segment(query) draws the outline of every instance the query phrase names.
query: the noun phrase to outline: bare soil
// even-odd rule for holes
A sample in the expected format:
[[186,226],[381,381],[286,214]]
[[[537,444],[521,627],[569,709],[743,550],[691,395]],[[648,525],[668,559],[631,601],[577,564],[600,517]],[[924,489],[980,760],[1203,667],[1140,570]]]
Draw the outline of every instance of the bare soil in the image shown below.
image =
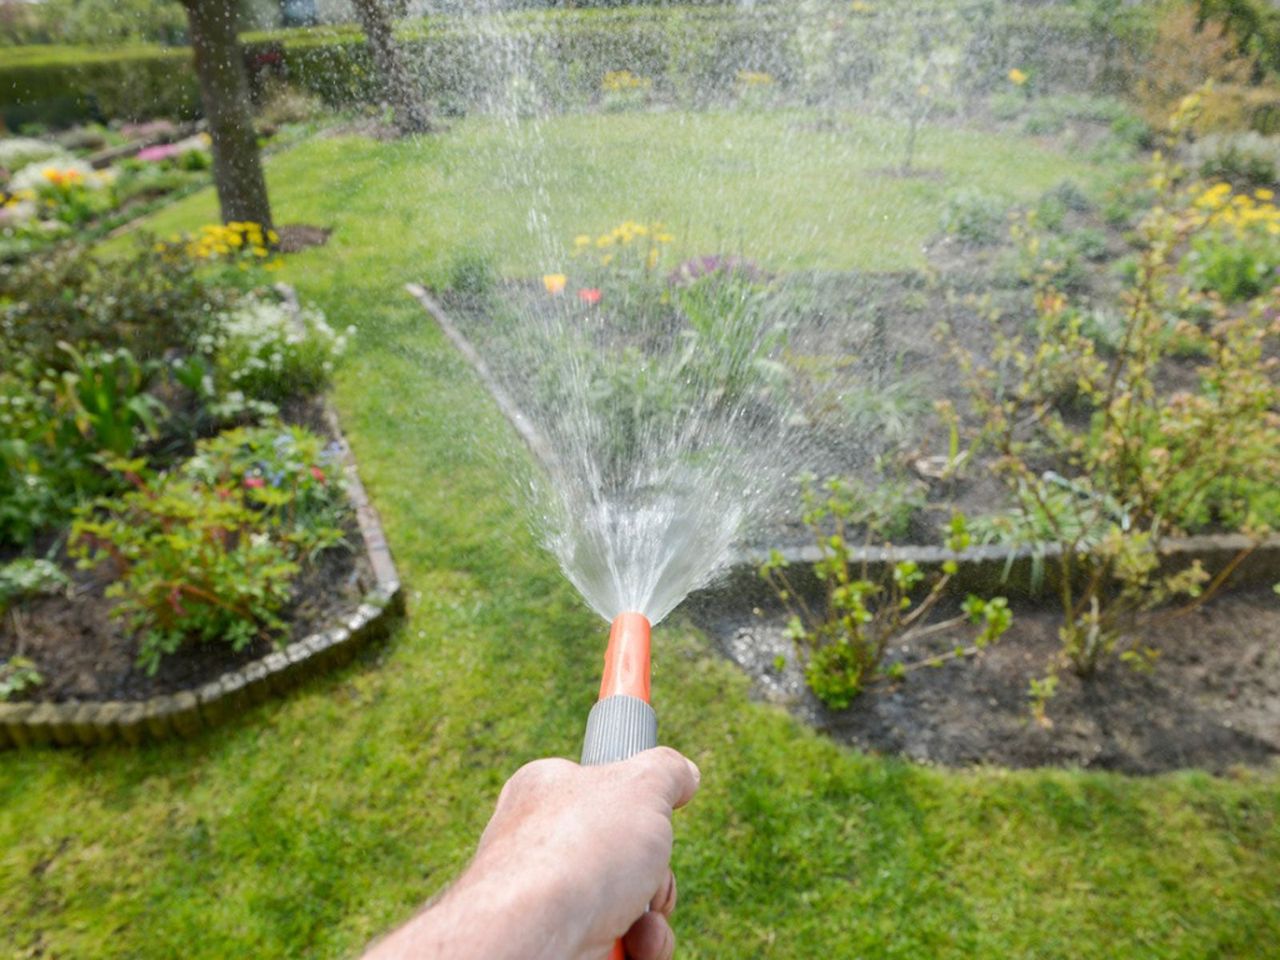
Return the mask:
[[[221,643],[190,646],[164,659],[155,675],[150,675],[137,665],[139,639],[127,633],[111,613],[112,601],[104,595],[110,580],[91,571],[76,571],[72,588],[64,595],[37,597],[16,605],[0,622],[0,661],[16,655],[32,659],[44,682],[17,699],[59,701],[143,700],[153,696],[197,687],[276,648],[272,642],[262,638],[238,652]],[[355,609],[375,583],[358,533],[352,521],[346,547],[325,552],[295,581],[293,599],[282,615],[290,629],[279,641],[280,646],[336,625],[339,618]]]
[[276,228],[279,238],[279,248],[281,252],[287,254],[299,252],[306,249],[325,245],[332,232],[332,228],[305,224],[284,224]]
[[963,632],[937,634],[908,649],[894,647],[889,660],[902,663],[909,671],[901,681],[879,681],[864,691],[847,711],[828,710],[807,690],[782,613],[723,602],[695,605],[691,613],[727,656],[751,676],[756,697],[781,705],[835,739],[863,750],[951,768],[987,764],[1019,768],[1053,765],[1149,774],[1190,767],[1224,774],[1238,766],[1266,765],[1280,756],[1280,604],[1269,587],[1228,594],[1183,617],[1159,626],[1159,655],[1151,669],[1142,671],[1118,662],[1085,680],[1063,669],[1056,694],[1047,704],[1047,725],[1033,719],[1028,694],[1030,680],[1047,675],[1057,654],[1060,611],[1019,608],[1009,634],[974,658],[913,670],[911,666],[968,640]]

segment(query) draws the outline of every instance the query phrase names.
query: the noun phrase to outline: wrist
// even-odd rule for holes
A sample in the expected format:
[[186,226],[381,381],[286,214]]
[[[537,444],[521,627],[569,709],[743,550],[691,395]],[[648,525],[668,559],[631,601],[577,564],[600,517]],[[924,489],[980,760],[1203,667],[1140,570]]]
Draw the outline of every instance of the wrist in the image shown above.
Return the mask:
[[564,879],[563,865],[530,863],[508,864],[482,857],[473,862],[441,899],[421,917],[431,932],[434,949],[420,955],[449,960],[562,960],[581,957],[587,926]]

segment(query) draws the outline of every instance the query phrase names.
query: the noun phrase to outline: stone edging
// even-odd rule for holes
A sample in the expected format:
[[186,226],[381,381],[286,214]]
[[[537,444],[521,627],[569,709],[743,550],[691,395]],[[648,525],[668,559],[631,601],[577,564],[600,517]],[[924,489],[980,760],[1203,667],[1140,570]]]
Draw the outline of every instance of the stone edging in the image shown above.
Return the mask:
[[[909,560],[930,571],[939,569],[946,560],[956,560],[960,568],[947,585],[949,593],[983,592],[1025,597],[1041,596],[1051,588],[1060,568],[1061,549],[1055,543],[1041,547],[975,546],[956,554],[940,546],[907,545],[890,547],[850,548],[850,561],[860,564],[865,560],[873,576],[888,564]],[[1161,567],[1169,573],[1189,566],[1198,559],[1212,577],[1231,566],[1243,551],[1252,549],[1246,560],[1231,570],[1226,586],[1237,587],[1280,582],[1280,534],[1255,541],[1237,533],[1169,539],[1161,543]],[[535,458],[545,466],[551,458],[550,446],[493,375],[475,349],[423,285],[409,283],[405,287],[467,361]],[[693,593],[695,598],[731,591],[756,604],[777,601],[772,588],[758,575],[759,566],[767,557],[750,552],[737,556],[712,583]],[[822,589],[812,569],[820,554],[815,546],[782,550],[794,588],[803,591]]]
[[292,689],[304,680],[349,660],[359,649],[388,632],[390,619],[404,612],[404,594],[377,514],[359,478],[356,466],[332,408],[326,407],[325,418],[338,443],[349,495],[376,584],[363,603],[328,631],[311,635],[235,669],[195,689],[138,701],[0,703],[0,747],[88,746],[119,741],[131,745],[174,737],[189,738],[243,712],[246,708]]

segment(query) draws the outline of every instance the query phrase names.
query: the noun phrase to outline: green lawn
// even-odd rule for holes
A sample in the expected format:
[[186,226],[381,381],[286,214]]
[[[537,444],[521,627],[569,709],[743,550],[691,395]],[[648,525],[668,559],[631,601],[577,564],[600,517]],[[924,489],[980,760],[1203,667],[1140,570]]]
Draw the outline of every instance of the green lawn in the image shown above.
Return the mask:
[[[464,862],[502,781],[522,762],[546,754],[576,755],[606,633],[532,541],[489,454],[507,429],[468,370],[400,288],[406,279],[441,277],[456,249],[489,248],[508,270],[533,270],[520,198],[494,191],[491,179],[503,161],[474,148],[500,143],[501,129],[471,124],[422,146],[339,139],[311,141],[269,163],[278,220],[335,225],[330,245],[291,258],[284,276],[359,336],[337,384],[336,401],[409,590],[409,619],[377,654],[195,742],[125,749],[0,754],[0,955],[18,957],[347,957],[441,886]],[[697,759],[705,788],[676,826],[682,957],[1267,957],[1280,941],[1280,778],[1275,771],[1219,780],[1195,772],[1144,780],[1073,772],[941,771],[839,749],[775,709],[751,702],[745,680],[679,617],[656,631],[654,691],[665,740]],[[1021,197],[1085,170],[1032,146],[934,134],[926,151],[956,150],[946,180],[884,181],[865,172],[885,163],[829,136],[819,160],[785,138],[756,155],[765,120],[571,119],[542,130],[548,151],[581,144],[589,159],[569,159],[548,202],[553,225],[567,235],[643,215],[698,226],[687,250],[736,231],[761,258],[795,244],[798,262],[891,267],[911,263],[950,183],[972,178]],[[160,231],[196,225],[212,213],[208,194],[185,200],[161,215]],[[831,212],[827,233],[811,234],[811,220]],[[638,167],[649,186],[627,190]]]

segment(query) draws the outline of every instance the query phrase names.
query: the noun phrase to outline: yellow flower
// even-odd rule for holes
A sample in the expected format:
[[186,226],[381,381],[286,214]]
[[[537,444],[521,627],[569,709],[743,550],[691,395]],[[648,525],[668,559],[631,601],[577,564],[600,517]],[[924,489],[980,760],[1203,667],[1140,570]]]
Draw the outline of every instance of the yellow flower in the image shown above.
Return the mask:
[[736,76],[739,83],[746,87],[761,87],[773,84],[774,80],[773,76],[766,72],[743,70],[739,70]]
[[1022,86],[1026,84],[1029,79],[1028,74],[1017,68],[1012,68],[1007,75],[1010,82],[1017,86]]
[[606,267],[610,265],[614,258],[614,254],[605,254],[601,259],[601,265]]
[[1265,201],[1271,201],[1275,195],[1272,190],[1264,188],[1258,188],[1254,193],[1254,195],[1257,199]]
[[268,230],[267,233],[267,237],[272,244],[275,244],[279,242],[279,237],[278,233],[274,230]]
[[565,274],[547,274],[542,277],[544,286],[547,292],[552,295],[560,294],[566,286],[567,278]]

